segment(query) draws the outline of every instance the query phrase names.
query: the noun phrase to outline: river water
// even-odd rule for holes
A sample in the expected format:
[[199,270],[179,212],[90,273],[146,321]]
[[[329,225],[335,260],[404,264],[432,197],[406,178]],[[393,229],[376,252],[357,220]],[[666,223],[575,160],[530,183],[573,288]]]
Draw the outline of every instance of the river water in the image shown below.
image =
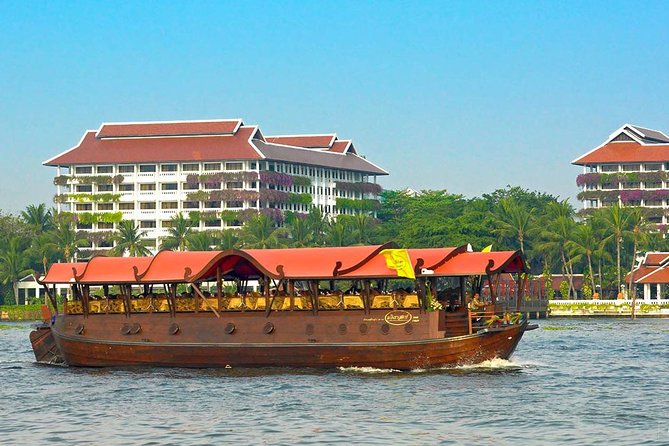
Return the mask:
[[29,345],[29,324],[5,324],[0,327],[0,444],[136,445],[275,444],[390,444],[431,445],[436,444],[669,445],[669,319],[553,319],[538,321],[542,328],[526,333],[511,361],[494,360],[480,366],[409,372],[355,369],[325,371],[284,369],[241,370],[137,369],[79,369],[36,364]]

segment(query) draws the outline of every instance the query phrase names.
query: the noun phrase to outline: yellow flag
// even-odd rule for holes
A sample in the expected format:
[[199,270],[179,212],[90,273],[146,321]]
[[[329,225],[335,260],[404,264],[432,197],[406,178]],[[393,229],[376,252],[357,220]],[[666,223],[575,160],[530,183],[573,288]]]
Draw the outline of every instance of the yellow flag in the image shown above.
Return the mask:
[[492,248],[493,245],[491,244],[489,245],[484,248],[483,248],[481,252],[491,252]]
[[387,267],[396,271],[398,276],[415,279],[415,275],[407,249],[385,249],[380,252],[385,258]]

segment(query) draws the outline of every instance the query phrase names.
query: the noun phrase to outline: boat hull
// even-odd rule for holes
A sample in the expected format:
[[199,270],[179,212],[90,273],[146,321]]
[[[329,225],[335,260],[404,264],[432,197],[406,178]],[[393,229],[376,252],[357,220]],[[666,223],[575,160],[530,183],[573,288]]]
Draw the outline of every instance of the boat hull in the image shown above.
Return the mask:
[[[444,337],[437,316],[428,314],[413,317],[417,320],[410,330],[404,326],[391,326],[371,323],[367,333],[351,333],[351,327],[358,327],[357,321],[341,316],[317,316],[325,327],[320,332],[313,327],[301,331],[294,319],[273,320],[271,333],[265,333],[270,318],[261,317],[241,318],[236,320],[235,329],[230,334],[229,324],[210,318],[185,317],[166,320],[151,326],[148,319],[134,326],[118,319],[95,325],[81,319],[57,321],[52,327],[55,341],[67,365],[93,367],[123,366],[207,367],[311,367],[322,368],[345,367],[371,367],[403,370],[476,363],[495,358],[509,359],[525,331],[527,323],[481,330],[476,334]],[[139,326],[139,331],[134,337],[125,331]],[[178,333],[155,335],[173,330],[178,322]],[[340,324],[326,324],[330,318]],[[253,335],[245,335],[244,331],[252,331]]]

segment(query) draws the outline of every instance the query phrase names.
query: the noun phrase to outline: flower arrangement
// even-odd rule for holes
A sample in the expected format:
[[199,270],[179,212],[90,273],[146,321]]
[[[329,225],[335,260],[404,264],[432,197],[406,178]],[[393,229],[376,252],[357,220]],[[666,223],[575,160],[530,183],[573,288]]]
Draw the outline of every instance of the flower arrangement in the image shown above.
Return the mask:
[[622,202],[622,203],[626,204],[635,201],[641,201],[643,195],[641,190],[624,190],[620,191],[620,198]]
[[266,203],[288,203],[290,198],[288,192],[280,191],[272,189],[261,189],[259,195],[261,202]]
[[55,203],[64,203],[70,201],[75,201],[79,203],[90,202],[116,202],[120,201],[121,194],[106,193],[99,194],[95,194],[80,193],[76,194],[65,194],[57,195],[53,198]]
[[72,177],[65,175],[55,176],[53,183],[58,186],[65,186],[72,178]]
[[91,224],[99,222],[110,223],[119,223],[122,219],[122,212],[104,213],[89,213],[86,212],[77,214],[78,219],[78,223],[85,224]]
[[293,183],[293,185],[307,187],[312,185],[312,182],[310,178],[302,176],[294,176],[292,177]]
[[259,173],[259,178],[262,183],[266,185],[270,185],[288,187],[292,186],[293,182],[293,176],[283,173],[271,171],[263,171]]
[[257,191],[237,189],[229,189],[225,190],[216,190],[209,193],[210,200],[219,201],[254,201],[258,199],[259,195]]
[[576,182],[577,186],[582,187],[586,185],[596,185],[601,184],[600,180],[602,175],[598,173],[584,173],[586,174],[581,174],[577,176]]
[[209,193],[205,191],[200,190],[195,192],[191,192],[187,194],[187,200],[192,201],[199,201],[201,202],[209,200],[210,193],[209,195]]
[[343,198],[336,198],[336,206],[341,209],[348,209],[362,211],[375,211],[380,209],[380,203],[378,200],[370,199],[364,199],[360,200]]
[[288,202],[294,204],[303,204],[308,205],[312,203],[312,197],[310,194],[304,193],[289,193],[288,196]]
[[283,213],[280,209],[272,208],[264,208],[260,210],[260,214],[264,215],[271,219],[278,226],[282,225],[284,221],[284,217]]
[[335,183],[338,190],[362,193],[374,194],[378,194],[382,191],[382,187],[378,184],[366,182],[357,182],[353,183],[349,182],[339,182],[339,181]]

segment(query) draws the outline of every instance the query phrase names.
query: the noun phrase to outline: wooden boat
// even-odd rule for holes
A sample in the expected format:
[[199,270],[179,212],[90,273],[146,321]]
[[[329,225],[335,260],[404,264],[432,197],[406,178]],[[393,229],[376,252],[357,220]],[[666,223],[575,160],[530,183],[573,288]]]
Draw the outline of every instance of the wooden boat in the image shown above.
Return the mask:
[[[191,252],[162,251],[149,258],[94,257],[88,263],[54,264],[41,280],[52,303],[52,317],[30,335],[37,361],[64,363],[71,366],[267,367],[271,366],[310,367],[372,367],[404,370],[481,362],[493,358],[509,358],[529,324],[513,312],[522,297],[525,262],[519,252],[473,253],[464,247],[399,250],[392,242],[384,245],[351,247]],[[494,288],[501,274],[516,274],[518,283],[515,300],[501,302]],[[489,290],[486,307],[474,311],[465,305],[465,292],[479,292]],[[51,285],[69,282],[72,298],[59,307]],[[226,293],[223,285],[235,283],[235,289]],[[444,289],[443,283],[460,285]]]

